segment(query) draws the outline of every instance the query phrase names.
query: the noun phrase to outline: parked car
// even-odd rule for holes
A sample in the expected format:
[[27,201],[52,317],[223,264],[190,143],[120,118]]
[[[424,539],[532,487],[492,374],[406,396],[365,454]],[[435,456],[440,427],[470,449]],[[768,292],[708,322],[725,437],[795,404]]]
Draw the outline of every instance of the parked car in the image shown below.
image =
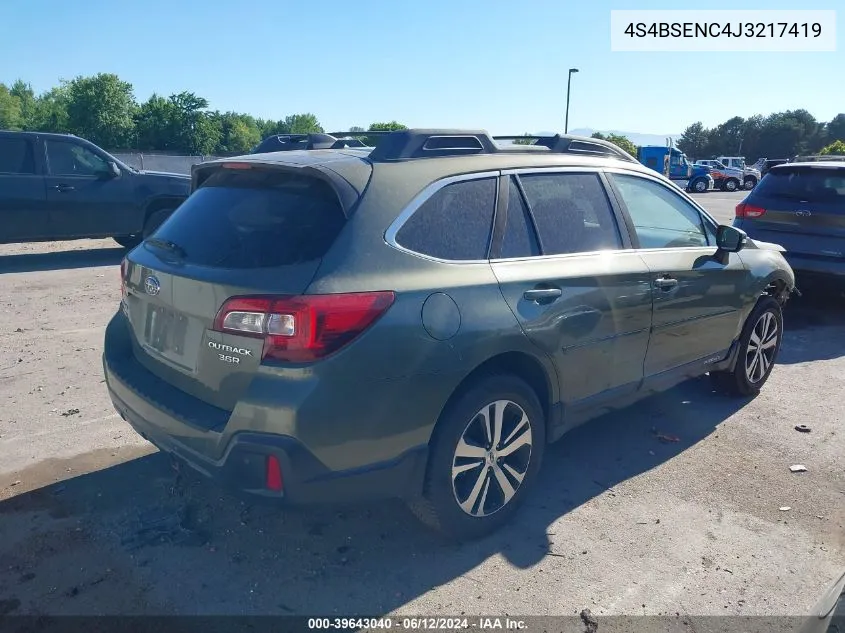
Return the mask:
[[313,133],[309,134],[290,134],[272,135],[262,140],[260,144],[253,149],[251,153],[255,154],[282,151],[308,150],[321,149],[364,148],[365,144],[358,138],[348,136],[340,138],[331,135],[320,133]]
[[148,235],[186,199],[190,190],[190,176],[186,175],[138,170],[125,164],[90,142],[72,135],[9,131],[0,131],[0,229],[0,243],[63,240],[110,237],[125,247],[135,246]]
[[761,171],[761,178],[766,175],[771,168],[778,165],[788,163],[790,159],[764,159],[764,161],[760,171]]
[[716,159],[728,168],[739,170],[742,174],[742,185],[745,190],[749,190],[753,189],[762,177],[761,171],[752,166],[750,167],[746,165],[744,157],[728,156],[718,156]]
[[696,161],[695,165],[710,167],[715,186],[723,191],[733,192],[743,188],[743,183],[745,175],[741,169],[729,167],[718,160],[712,159]]
[[704,193],[714,189],[715,181],[708,166],[700,165],[692,165],[686,155],[675,147],[663,146],[638,146],[636,158],[640,163],[666,176],[678,187],[692,193]]
[[121,264],[122,300],[105,333],[103,360],[107,387],[116,409],[141,435],[182,463],[254,494],[295,504],[390,497],[404,497],[422,520],[458,540],[486,534],[511,519],[536,483],[546,444],[587,420],[706,371],[724,392],[745,397],[758,393],[772,371],[781,343],[782,306],[794,288],[794,276],[777,246],[748,240],[740,229],[718,224],[684,192],[607,141],[558,135],[538,139],[535,145],[502,147],[484,131],[410,130],[387,134],[372,151],[273,152],[195,165],[191,197]]
[[752,238],[773,241],[785,247],[787,260],[798,275],[809,281],[821,279],[828,281],[834,277],[845,283],[845,162],[827,161],[801,163],[789,163],[773,167],[754,190],[736,208],[734,226],[748,233]]

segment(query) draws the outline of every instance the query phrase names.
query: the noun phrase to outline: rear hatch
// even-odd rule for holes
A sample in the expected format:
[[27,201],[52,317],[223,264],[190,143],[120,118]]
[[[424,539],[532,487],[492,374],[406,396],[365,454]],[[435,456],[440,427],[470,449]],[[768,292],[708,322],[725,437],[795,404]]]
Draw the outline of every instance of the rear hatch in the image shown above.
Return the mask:
[[[325,255],[347,221],[347,213],[334,184],[313,169],[287,168],[244,162],[217,165],[203,172],[203,180],[187,200],[158,230],[128,256],[125,263],[123,308],[133,333],[135,358],[151,372],[177,388],[221,409],[231,410],[255,374],[265,354],[267,324],[263,322],[262,297],[291,297],[305,292]],[[225,305],[237,307],[223,324],[221,308]],[[231,302],[233,297],[245,296],[250,299]]]
[[780,244],[789,252],[807,257],[824,259],[829,258],[842,259],[845,254],[845,166],[813,165],[786,165],[772,168],[743,202],[737,206],[736,215],[751,237]]

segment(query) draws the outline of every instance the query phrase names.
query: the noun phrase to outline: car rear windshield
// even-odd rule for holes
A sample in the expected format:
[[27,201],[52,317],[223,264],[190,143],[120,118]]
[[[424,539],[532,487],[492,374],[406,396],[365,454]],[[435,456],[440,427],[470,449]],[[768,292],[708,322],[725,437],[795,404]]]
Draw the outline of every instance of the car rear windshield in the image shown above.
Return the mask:
[[755,190],[755,194],[771,198],[775,198],[813,202],[822,202],[845,203],[845,169],[829,169],[810,167],[797,167],[795,168],[780,168],[769,171]]
[[154,234],[154,243],[169,243],[185,262],[203,266],[227,268],[256,268],[275,267],[311,261],[324,256],[344,225],[346,218],[336,194],[330,184],[318,178],[270,169],[235,170],[222,168],[208,177],[203,183],[170,217]]

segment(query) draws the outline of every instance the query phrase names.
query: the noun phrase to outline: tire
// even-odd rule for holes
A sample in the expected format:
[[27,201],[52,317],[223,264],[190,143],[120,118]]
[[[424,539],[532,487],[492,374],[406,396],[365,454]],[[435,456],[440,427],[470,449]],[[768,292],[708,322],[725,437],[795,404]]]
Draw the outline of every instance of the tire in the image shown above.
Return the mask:
[[[525,382],[512,375],[492,375],[474,384],[445,409],[435,427],[431,442],[423,496],[410,502],[411,509],[422,522],[452,540],[462,541],[480,538],[498,529],[514,516],[536,480],[546,444],[546,421],[537,395]],[[493,417],[494,440],[496,417],[502,421],[499,427],[500,451],[519,445],[507,455],[497,455],[488,449],[492,443],[485,432],[484,412]],[[461,444],[475,450],[467,450],[472,456],[462,457],[455,454]],[[504,493],[508,484],[513,492]],[[494,413],[501,410],[501,417]]]
[[143,231],[143,237],[147,238],[174,212],[175,208],[164,208],[152,212],[148,217],[145,223]]
[[694,181],[691,188],[691,191],[697,193],[703,193],[707,192],[708,188],[708,184],[706,180],[702,178],[699,178]]
[[744,186],[745,190],[752,190],[757,184],[757,180],[754,176],[750,176],[744,179]]
[[136,246],[141,242],[141,238],[134,235],[128,236],[122,236],[113,238],[119,245],[129,250],[130,250]]
[[160,209],[153,212],[147,217],[142,234],[115,237],[113,238],[117,243],[125,248],[130,250],[135,247],[154,232],[161,224],[176,208],[169,208]]
[[[711,372],[710,377],[717,390],[733,397],[743,397],[756,396],[767,380],[776,362],[781,345],[783,332],[783,321],[781,305],[773,298],[766,296],[761,298],[747,319],[739,340],[739,351],[734,371]],[[773,339],[772,345],[758,352],[753,351],[758,347],[753,339],[762,340],[764,344]],[[774,339],[766,333],[773,333]],[[776,329],[771,330],[772,323]]]
[[730,178],[725,181],[723,186],[723,190],[729,192],[734,192],[738,190],[739,186],[739,181],[734,178]]

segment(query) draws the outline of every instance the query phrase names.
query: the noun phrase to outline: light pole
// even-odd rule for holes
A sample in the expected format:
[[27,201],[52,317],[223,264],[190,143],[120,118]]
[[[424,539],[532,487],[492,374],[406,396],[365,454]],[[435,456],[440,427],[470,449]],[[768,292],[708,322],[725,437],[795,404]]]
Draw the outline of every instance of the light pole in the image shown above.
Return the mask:
[[579,72],[578,68],[570,68],[568,72],[567,93],[566,104],[565,127],[564,134],[568,133],[568,124],[569,110],[570,96],[571,78],[573,73]]

